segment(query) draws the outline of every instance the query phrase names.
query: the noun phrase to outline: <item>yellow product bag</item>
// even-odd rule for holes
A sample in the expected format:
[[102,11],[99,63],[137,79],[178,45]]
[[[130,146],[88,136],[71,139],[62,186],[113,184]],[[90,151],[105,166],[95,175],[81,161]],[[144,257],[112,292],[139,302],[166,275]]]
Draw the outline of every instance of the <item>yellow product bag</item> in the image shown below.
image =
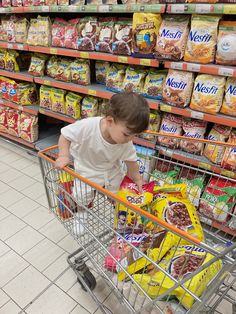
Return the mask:
[[66,108],[66,113],[67,115],[72,117],[75,119],[79,119],[80,117],[80,103],[82,99],[82,95],[81,97],[80,95],[70,92],[66,95],[66,105],[65,110]]
[[65,90],[57,89],[52,89],[51,92],[51,102],[52,106],[51,110],[60,113],[65,114],[65,95],[66,91]]
[[184,61],[207,64],[214,61],[216,46],[217,37],[218,25],[220,18],[219,16],[197,15],[193,15],[191,22],[191,29],[188,37],[186,49],[185,50]]
[[130,66],[129,66],[126,71],[126,73],[124,81],[124,90],[128,92],[132,92],[141,93],[143,92],[144,80],[147,73],[144,69],[138,67]]
[[[133,275],[135,282],[153,299],[163,294],[174,286],[176,283],[163,272],[165,271],[177,280],[180,281],[186,276],[197,270],[201,266],[209,262],[214,257],[201,248],[191,245],[183,245],[185,246],[174,247],[168,252],[159,264],[159,266],[164,270],[161,271],[157,269],[155,275],[143,274],[139,274]],[[222,267],[222,261],[218,260],[207,267],[184,283],[184,286],[197,296],[199,297],[203,294],[211,280],[215,277]],[[176,296],[185,308],[190,309],[194,302],[194,298],[181,287],[179,286],[170,293],[175,296]]]
[[216,76],[204,74],[199,74],[196,79],[195,82],[192,96],[190,106],[191,109],[200,111],[212,114],[215,114],[219,112],[222,105],[224,91],[225,83],[225,78],[221,76]]
[[119,92],[123,91],[123,86],[125,74],[126,66],[122,64],[117,64],[113,63],[109,68],[106,75],[106,85],[107,89],[115,92]]
[[46,86],[42,85],[40,87],[40,107],[42,107],[46,109],[51,110],[51,87]]
[[5,60],[5,70],[12,72],[19,72],[20,70],[17,60],[18,60],[19,54],[17,51],[11,50],[6,53]]
[[81,59],[75,59],[75,61],[71,63],[71,81],[74,83],[82,85],[88,85],[91,83],[90,76],[90,64],[89,60]]
[[220,112],[228,115],[235,116],[236,116],[236,78],[230,77],[228,77],[226,83],[225,90],[225,94],[222,106]]
[[31,83],[19,83],[18,85],[18,89],[17,93],[18,97],[18,103],[21,105],[32,105],[36,104],[38,100],[38,96],[35,84]]
[[93,117],[97,116],[98,110],[98,98],[96,98],[92,96],[88,96],[84,97],[81,103],[81,116],[82,120],[84,118]]

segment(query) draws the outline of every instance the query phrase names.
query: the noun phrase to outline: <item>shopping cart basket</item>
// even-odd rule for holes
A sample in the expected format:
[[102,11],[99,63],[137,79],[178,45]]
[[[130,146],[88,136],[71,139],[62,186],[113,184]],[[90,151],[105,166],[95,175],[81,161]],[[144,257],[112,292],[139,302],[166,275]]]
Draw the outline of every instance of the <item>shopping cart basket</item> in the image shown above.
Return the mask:
[[[206,240],[201,240],[190,234],[183,228],[177,227],[170,218],[163,220],[115,195],[105,189],[74,172],[73,163],[62,170],[54,169],[54,162],[58,155],[58,147],[54,146],[39,152],[40,163],[50,210],[54,213],[66,229],[77,241],[79,246],[78,250],[68,257],[68,262],[75,272],[81,285],[95,300],[103,313],[113,312],[101,304],[93,292],[97,281],[87,265],[92,263],[92,268],[102,277],[119,299],[131,313],[215,313],[220,302],[224,299],[233,304],[234,310],[236,302],[234,298],[236,277],[235,272],[236,261],[235,256],[235,238],[236,232],[232,227],[232,221],[236,226],[236,217],[233,211],[233,207],[229,210],[224,206],[213,208],[218,213],[225,213],[224,221],[219,222],[216,215],[210,215],[206,209],[198,212]],[[151,132],[152,141],[146,142],[157,149],[151,155],[144,146],[138,156],[145,170],[145,177],[152,175],[154,169],[156,169],[156,181],[163,185],[169,185],[175,183],[168,174],[174,170],[178,173],[178,178],[185,177],[185,182],[197,177],[203,179],[204,185],[211,180],[217,181],[224,180],[225,184],[236,184],[235,169],[225,168],[218,164],[214,164],[200,154],[194,154],[194,146],[201,146],[201,152],[205,145],[211,145],[212,156],[216,150],[221,153],[221,162],[224,158],[226,166],[227,152],[234,152],[236,148],[229,144],[179,137],[168,136],[159,133]],[[164,231],[158,256],[152,257],[149,253],[154,247],[154,236],[149,237],[149,244],[145,243],[145,250],[142,245],[137,245],[138,241],[142,242],[146,233],[145,226],[137,232],[135,224],[131,225],[128,235],[117,231],[114,220],[120,208],[130,211],[134,220],[148,221],[157,230]],[[202,199],[202,192],[192,186],[188,186],[189,199],[197,207]],[[132,273],[120,258],[125,256],[132,259]],[[189,151],[179,149],[181,141],[187,141],[191,143]],[[168,237],[176,239],[167,250],[165,246]],[[176,253],[184,248],[184,257],[178,259]],[[168,264],[161,263],[172,249]],[[153,274],[161,274],[159,281],[151,280]],[[194,256],[194,252],[201,252],[201,258]],[[162,249],[168,251],[165,256],[161,256]],[[127,223],[127,218],[124,213],[123,223]],[[106,260],[111,262],[111,266],[107,267]],[[205,283],[205,289],[197,289]],[[235,203],[236,197],[232,197],[231,201]],[[137,139],[141,144],[143,139]],[[228,159],[233,157],[228,153]],[[143,284],[147,279],[147,286]],[[143,263],[140,268],[140,259]],[[113,248],[114,240],[116,244]]]

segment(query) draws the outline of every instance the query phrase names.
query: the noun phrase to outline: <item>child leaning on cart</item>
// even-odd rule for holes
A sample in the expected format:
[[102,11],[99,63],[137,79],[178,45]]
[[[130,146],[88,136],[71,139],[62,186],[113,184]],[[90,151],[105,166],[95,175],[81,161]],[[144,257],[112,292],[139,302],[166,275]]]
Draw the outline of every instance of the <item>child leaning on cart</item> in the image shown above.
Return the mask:
[[[127,170],[127,174],[137,185],[140,192],[142,191],[142,178],[139,173],[139,168],[135,149],[132,142],[133,137],[142,132],[148,128],[149,120],[149,107],[147,101],[140,95],[130,92],[112,95],[105,117],[94,117],[81,120],[67,126],[61,129],[61,135],[58,142],[59,148],[59,153],[55,165],[56,168],[61,169],[68,164],[70,155],[74,158],[74,170],[82,176],[114,193],[118,191],[121,182],[124,176],[122,161],[126,164]],[[73,195],[76,199],[78,204],[88,208],[92,202],[95,194],[93,189],[79,180],[74,181]],[[78,216],[76,220],[82,222],[78,227],[80,236],[84,231],[83,225],[86,223],[86,212],[82,212],[75,214]]]

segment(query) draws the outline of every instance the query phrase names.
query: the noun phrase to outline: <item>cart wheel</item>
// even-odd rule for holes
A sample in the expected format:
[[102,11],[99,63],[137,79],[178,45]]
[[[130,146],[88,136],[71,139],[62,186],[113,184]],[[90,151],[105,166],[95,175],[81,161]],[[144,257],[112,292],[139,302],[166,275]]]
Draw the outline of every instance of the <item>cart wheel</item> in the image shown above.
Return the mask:
[[[96,280],[92,273],[88,270],[83,274],[83,279],[86,283],[91,291],[96,287]],[[80,284],[82,289],[87,292],[87,289],[79,279],[78,277],[77,280]]]

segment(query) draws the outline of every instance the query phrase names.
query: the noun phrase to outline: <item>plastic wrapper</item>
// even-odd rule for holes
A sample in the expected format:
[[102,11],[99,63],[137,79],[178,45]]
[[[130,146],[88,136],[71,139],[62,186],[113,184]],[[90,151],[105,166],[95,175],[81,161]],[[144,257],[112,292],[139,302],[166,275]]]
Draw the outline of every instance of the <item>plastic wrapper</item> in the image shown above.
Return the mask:
[[78,27],[79,19],[71,19],[73,20],[69,20],[65,27],[65,47],[68,48],[73,49],[77,49],[78,35]]
[[[218,164],[220,164],[223,158],[225,147],[223,146],[211,144],[206,144],[205,147],[204,152],[204,156],[208,158],[211,162]],[[211,141],[226,142],[230,134],[231,129],[232,128],[227,126],[216,124],[215,124],[211,130],[207,138],[207,139]]]
[[0,49],[0,69],[5,69],[6,59],[7,52],[6,49]]
[[223,168],[236,171],[236,147],[235,149],[236,143],[236,131],[235,129],[231,131],[228,141],[228,143],[233,144],[231,145],[235,147],[230,147],[226,148],[224,154],[223,159],[221,165]]
[[234,21],[221,21],[219,25],[219,31],[217,39],[217,48],[216,59],[216,63],[226,65],[236,65],[236,50],[235,46],[236,36],[236,22]]
[[187,186],[187,194],[189,199],[193,205],[197,208],[198,208],[201,195],[203,191],[204,185],[204,177],[201,177],[190,180],[191,179],[179,179],[174,181],[178,184],[186,184]]
[[143,91],[144,82],[147,71],[146,71],[142,68],[137,67],[133,66],[129,66],[126,71],[125,77],[124,79],[124,83],[123,87],[126,92],[131,92],[142,93]]
[[81,85],[87,85],[91,84],[90,75],[90,64],[89,60],[83,59],[75,59],[74,62],[71,63],[71,81],[74,83]]
[[8,133],[7,115],[8,109],[8,108],[1,106],[0,107],[0,132],[7,133]]
[[110,100],[104,99],[102,99],[101,103],[99,105],[98,112],[98,116],[106,116],[107,113],[110,106]]
[[31,83],[19,83],[18,86],[18,92],[17,90],[18,96],[18,103],[21,105],[32,105],[37,103],[38,99],[38,97],[35,84]]
[[220,18],[219,16],[201,15],[193,15],[191,22],[191,29],[189,34],[186,48],[184,58],[185,61],[205,64],[210,63],[214,61],[216,46],[218,27],[218,25]]
[[52,89],[51,92],[51,101],[52,107],[51,109],[52,111],[60,113],[65,114],[65,95],[66,91],[61,89]]
[[[182,126],[183,120],[181,116],[179,116],[167,113],[168,114],[164,114],[162,120],[159,132],[163,134],[177,135],[178,136],[182,135]],[[164,137],[158,136],[158,140],[160,144],[171,148],[177,148],[179,145],[179,140],[173,137]]]
[[[159,114],[160,113],[150,113],[149,118],[149,124],[148,131],[158,132],[160,125],[161,118]],[[142,133],[140,136],[148,140],[155,140],[157,137],[154,135],[146,133]]]
[[11,0],[2,0],[2,7],[11,7]]
[[156,55],[159,58],[164,59],[180,60],[183,58],[187,40],[189,30],[188,26],[189,22],[189,17],[187,16],[166,15],[163,20],[157,36]]
[[6,55],[5,60],[5,70],[12,72],[18,72],[20,71],[19,66],[17,60],[18,56],[19,58],[19,54],[18,52],[13,50],[9,50]]
[[190,106],[191,109],[200,111],[212,114],[215,114],[219,112],[222,105],[225,83],[225,78],[221,76],[216,76],[204,74],[199,74],[196,79],[195,82],[192,96]]
[[32,56],[30,66],[28,70],[28,73],[34,76],[43,76],[45,72],[46,62],[48,57],[42,54],[36,54]]
[[162,93],[163,87],[167,74],[167,72],[165,71],[160,71],[153,68],[149,69],[147,76],[146,75],[143,91],[143,95],[146,97],[154,99],[162,99]]
[[29,113],[24,113],[22,112],[20,116],[20,136],[22,139],[27,141],[31,143],[36,141],[38,138],[38,117],[33,115],[27,114]]
[[112,46],[112,52],[113,54],[124,55],[131,55],[132,47],[132,20],[130,19],[120,19],[115,23],[114,30],[114,36]]
[[69,0],[57,0],[57,5],[64,6],[68,6],[69,4]]
[[75,119],[79,119],[80,117],[80,103],[82,99],[82,95],[81,97],[80,95],[70,92],[66,94],[66,101],[65,110],[67,115],[72,117]]
[[62,81],[69,82],[71,81],[71,60],[66,58],[61,58],[58,63],[57,71],[56,72],[55,79]]
[[13,14],[10,18],[8,17],[6,17],[2,18],[2,25],[5,35],[2,39],[2,40],[14,43],[16,42],[15,31],[15,24],[16,18]]
[[143,178],[144,182],[149,182],[150,173],[152,173],[155,164],[155,160],[153,156],[155,155],[155,150],[150,148],[142,147],[144,146],[134,145],[135,147],[136,152],[137,156],[137,161],[139,168],[139,172],[140,174]]
[[85,118],[92,117],[96,116],[98,111],[98,99],[94,97],[90,96],[87,96],[83,98],[81,105],[81,118]]
[[52,109],[51,98],[51,90],[53,90],[49,87],[41,85],[40,88],[40,107],[42,107],[46,109],[50,110]]
[[56,56],[52,56],[47,63],[46,72],[47,75],[52,78],[56,78],[57,72],[58,71],[59,63],[60,59]]
[[95,17],[83,17],[85,18],[81,18],[79,23],[78,40],[78,50],[89,51],[94,51],[95,49],[96,40],[97,20]]
[[228,115],[235,116],[236,116],[236,93],[235,95],[236,89],[236,78],[230,77],[228,77],[226,83],[225,90],[225,94],[222,106],[220,112]]
[[25,18],[18,18],[15,22],[15,39],[17,43],[22,43],[22,44],[26,43],[27,39],[28,29],[28,20]]
[[124,83],[125,72],[126,66],[121,64],[111,64],[108,70],[106,77],[106,85],[107,89],[114,91],[122,91],[123,89],[123,81]]
[[[177,177],[180,171],[181,170],[177,167],[172,168],[174,169],[167,169],[167,171],[161,171],[157,169],[154,170],[150,178],[150,181],[154,181],[156,186],[170,185],[174,184],[175,180]],[[163,170],[165,169],[160,169]]]
[[48,17],[44,17],[38,16],[37,19],[33,18],[30,21],[30,26],[28,31],[27,44],[37,46],[50,46],[51,42],[51,25],[50,20]]
[[59,47],[65,47],[65,34],[66,26],[67,22],[65,20],[58,18],[56,18],[52,26],[52,46]]
[[10,101],[14,102],[18,104],[19,102],[18,94],[17,92],[18,88],[18,84],[13,80],[9,79],[6,79],[5,84],[5,85],[2,90],[2,97]]
[[13,136],[18,137],[19,137],[20,127],[20,112],[18,111],[12,110],[8,110],[7,115],[8,135],[9,134]]
[[114,18],[101,18],[99,21],[97,29],[97,35],[96,41],[95,50],[101,52],[112,53],[112,45],[114,33],[114,22],[115,22]]
[[105,61],[101,61],[97,60],[95,64],[95,68],[96,82],[100,84],[106,85],[106,77],[108,70],[109,72],[110,63]]

